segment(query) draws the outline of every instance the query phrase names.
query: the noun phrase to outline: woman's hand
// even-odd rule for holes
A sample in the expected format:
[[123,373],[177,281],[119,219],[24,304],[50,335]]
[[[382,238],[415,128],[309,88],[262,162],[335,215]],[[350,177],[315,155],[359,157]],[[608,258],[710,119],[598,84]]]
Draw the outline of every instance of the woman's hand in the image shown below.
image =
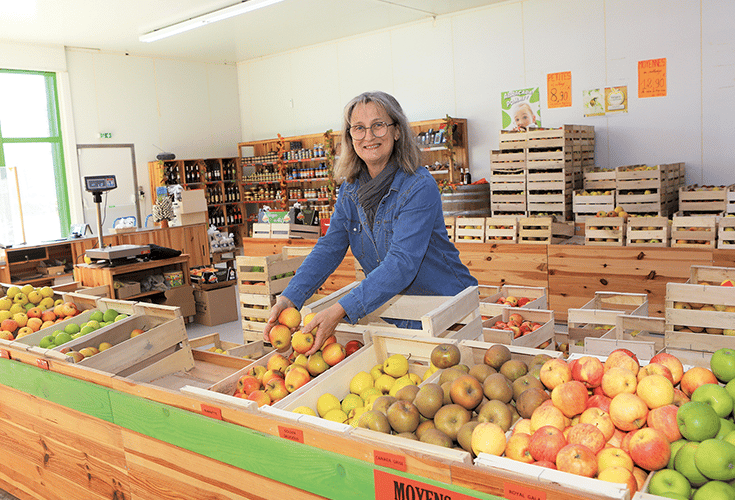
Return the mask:
[[273,327],[279,324],[278,318],[282,311],[290,307],[294,307],[294,304],[287,298],[283,296],[279,296],[275,304],[272,306],[270,315],[265,327],[263,335],[263,341],[270,343],[269,333]]
[[308,356],[318,351],[329,337],[333,335],[337,325],[345,315],[345,311],[339,303],[337,303],[316,314],[308,324],[302,326],[302,331],[312,331],[317,328],[314,344],[310,350],[304,354]]

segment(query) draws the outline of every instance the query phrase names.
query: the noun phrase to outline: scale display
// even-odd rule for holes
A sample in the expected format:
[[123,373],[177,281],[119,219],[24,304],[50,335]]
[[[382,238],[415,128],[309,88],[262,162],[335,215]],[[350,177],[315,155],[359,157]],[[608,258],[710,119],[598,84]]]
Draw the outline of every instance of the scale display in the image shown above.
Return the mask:
[[109,191],[117,188],[116,177],[113,175],[106,176],[84,176],[86,190],[92,192],[96,192]]

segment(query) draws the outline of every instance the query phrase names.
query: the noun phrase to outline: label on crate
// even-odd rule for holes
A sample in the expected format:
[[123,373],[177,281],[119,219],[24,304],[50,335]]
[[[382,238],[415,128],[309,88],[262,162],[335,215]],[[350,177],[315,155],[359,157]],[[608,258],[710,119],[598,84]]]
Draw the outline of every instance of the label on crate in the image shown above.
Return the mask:
[[506,499],[513,500],[546,500],[546,492],[540,491],[527,486],[514,483],[504,482],[504,491],[503,495]]
[[217,407],[201,403],[201,413],[206,416],[220,420],[222,420],[222,416],[221,409]]
[[472,497],[436,486],[420,482],[385,472],[376,469],[374,472],[375,500],[414,500],[423,499],[446,500],[469,500],[477,497]]
[[0,349],[0,358],[2,358],[10,360],[11,358],[10,353],[8,350],[4,349]]
[[304,444],[304,438],[303,431],[299,429],[288,427],[284,427],[279,425],[278,428],[280,437],[286,439],[303,444]]
[[407,465],[405,456],[401,455],[393,454],[384,451],[374,450],[374,461],[375,465],[383,466],[404,472],[407,472]]
[[36,363],[38,367],[42,369],[49,370],[50,368],[48,361],[44,359],[36,359]]

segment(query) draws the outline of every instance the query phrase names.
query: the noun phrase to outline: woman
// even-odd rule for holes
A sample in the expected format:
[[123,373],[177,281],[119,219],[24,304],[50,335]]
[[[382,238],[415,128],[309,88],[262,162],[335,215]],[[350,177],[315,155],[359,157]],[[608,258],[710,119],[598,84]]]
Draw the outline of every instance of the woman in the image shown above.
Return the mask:
[[[342,261],[349,246],[367,276],[336,304],[318,313],[305,328],[311,331],[318,327],[314,345],[307,355],[317,351],[342,319],[355,323],[397,294],[450,296],[478,283],[459,258],[459,253],[448,237],[443,217],[441,199],[436,182],[426,168],[418,166],[419,152],[409,122],[395,98],[383,92],[368,92],[355,97],[345,108],[341,155],[336,166],[335,178],[342,181],[327,234],[320,238],[272,309],[263,335],[266,340],[281,311],[288,307],[300,308],[336,269]],[[402,323],[397,326],[417,328],[415,324]]]

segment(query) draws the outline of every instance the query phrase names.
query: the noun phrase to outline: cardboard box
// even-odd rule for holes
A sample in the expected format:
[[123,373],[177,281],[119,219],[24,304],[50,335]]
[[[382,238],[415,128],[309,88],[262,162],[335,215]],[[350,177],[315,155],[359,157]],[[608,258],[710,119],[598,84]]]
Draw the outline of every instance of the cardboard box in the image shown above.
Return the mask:
[[232,286],[227,286],[222,288],[211,290],[202,290],[196,289],[194,293],[196,308],[195,321],[206,326],[213,326],[238,320],[238,303],[235,291],[234,282]]
[[185,190],[181,192],[181,201],[176,203],[180,206],[180,213],[185,214],[207,212],[207,206],[203,188],[195,190]]
[[117,299],[125,299],[137,295],[141,294],[141,287],[140,282],[130,281],[122,282],[122,287],[116,288],[115,293]]
[[194,298],[193,289],[192,285],[185,285],[170,289],[164,292],[164,298],[159,304],[179,307],[181,310],[181,315],[185,317],[194,316],[196,312],[196,308]]
[[175,213],[175,217],[170,223],[171,226],[181,226],[199,224],[204,224],[208,222],[208,217],[206,211],[202,212],[192,213]]

